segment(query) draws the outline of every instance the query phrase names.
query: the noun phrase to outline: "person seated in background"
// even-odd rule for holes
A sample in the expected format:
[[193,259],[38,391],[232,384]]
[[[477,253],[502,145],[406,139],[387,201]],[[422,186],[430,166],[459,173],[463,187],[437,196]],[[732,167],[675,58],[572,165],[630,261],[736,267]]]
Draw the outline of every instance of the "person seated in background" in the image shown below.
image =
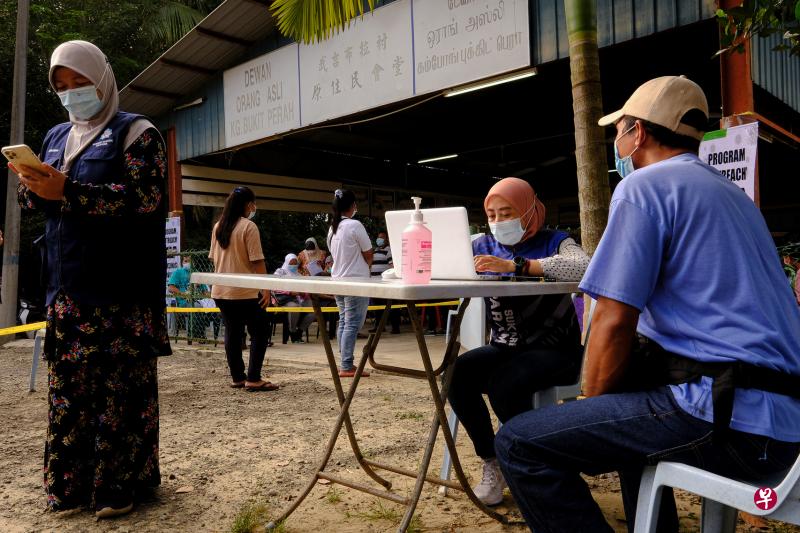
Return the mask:
[[[486,393],[497,417],[504,423],[516,415],[531,409],[534,392],[556,385],[574,383],[577,379],[582,353],[578,320],[569,294],[486,298],[487,320],[491,327],[491,344],[470,351],[457,358],[448,397],[451,405],[472,440],[476,452],[483,460],[483,479],[473,490],[478,498],[487,505],[497,505],[502,501],[505,484],[495,456],[494,433],[488,409],[482,395]],[[579,245],[564,232],[542,228],[546,209],[527,182],[511,176],[496,183],[485,198],[484,208],[492,234],[479,237],[472,243],[476,271],[521,276],[547,276],[562,281],[578,281],[590,261]]]
[[[380,276],[388,269],[394,267],[393,263],[391,249],[386,231],[380,231],[377,235],[373,252],[373,261],[370,269],[371,277]],[[389,316],[389,322],[391,326],[391,334],[400,334],[400,309],[391,309]],[[386,299],[371,299],[371,305],[385,305]],[[381,311],[377,311],[375,317],[379,320]],[[370,332],[378,331],[375,326]]]
[[[176,269],[170,276],[168,283],[168,290],[176,299],[177,307],[190,308],[196,301],[190,289],[191,261],[191,256],[182,256],[181,267]],[[186,327],[187,333],[187,343],[191,344],[193,339],[205,339],[206,321],[203,317],[195,316],[195,313],[177,313],[176,322],[176,330]],[[207,292],[207,288],[202,284],[198,289],[199,293]]]
[[[303,334],[315,320],[315,316],[311,313],[288,312],[288,324],[290,336],[293,343],[302,343]],[[279,307],[311,307],[311,301],[308,294],[287,291],[273,290],[273,297]],[[279,276],[294,277],[299,276],[298,256],[290,253],[286,255],[283,265],[274,272],[274,275]]]
[[301,276],[309,276],[320,275],[325,269],[325,260],[328,254],[323,250],[320,249],[314,237],[308,237],[305,242],[305,248],[297,255],[298,263],[298,270]]

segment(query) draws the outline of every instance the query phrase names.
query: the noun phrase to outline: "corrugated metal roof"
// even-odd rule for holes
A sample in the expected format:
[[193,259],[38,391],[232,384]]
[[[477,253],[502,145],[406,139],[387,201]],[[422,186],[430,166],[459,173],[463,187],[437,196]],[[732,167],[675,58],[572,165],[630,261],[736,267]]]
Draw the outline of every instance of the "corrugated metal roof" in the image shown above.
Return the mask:
[[[701,21],[713,17],[716,7],[714,0],[597,0],[597,14],[598,46],[603,47],[650,35],[654,33]],[[535,65],[569,57],[569,48],[563,0],[530,0],[531,17],[533,64]]]
[[764,38],[752,38],[751,74],[754,82],[791,107],[796,111],[800,112],[800,57],[790,55],[788,51],[773,51],[774,46],[786,43],[781,34],[774,34]]
[[253,46],[275,30],[275,22],[268,8],[269,0],[226,0],[119,92],[121,108],[157,118],[169,111],[182,99],[193,95],[217,73],[236,64]]

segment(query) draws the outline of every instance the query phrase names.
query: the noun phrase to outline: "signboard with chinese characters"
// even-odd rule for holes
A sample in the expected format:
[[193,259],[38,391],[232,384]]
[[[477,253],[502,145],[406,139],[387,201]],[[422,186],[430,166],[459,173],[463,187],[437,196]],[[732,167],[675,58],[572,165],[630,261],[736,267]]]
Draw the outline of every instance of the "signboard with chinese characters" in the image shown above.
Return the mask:
[[300,112],[299,103],[297,45],[292,44],[225,71],[223,80],[226,142],[227,147],[235,146],[300,127]]
[[744,191],[751,199],[755,200],[755,189],[758,131],[758,122],[752,123],[706,133],[700,146],[699,155],[701,160],[720,171],[725,177]]
[[349,27],[324,41],[310,45],[300,45],[300,66],[302,117],[303,125],[316,123],[408,98],[413,96],[411,16],[409,0],[399,0],[352,21]]
[[415,65],[415,94],[421,94],[447,88],[530,66],[530,46],[528,0],[413,0],[413,18]]

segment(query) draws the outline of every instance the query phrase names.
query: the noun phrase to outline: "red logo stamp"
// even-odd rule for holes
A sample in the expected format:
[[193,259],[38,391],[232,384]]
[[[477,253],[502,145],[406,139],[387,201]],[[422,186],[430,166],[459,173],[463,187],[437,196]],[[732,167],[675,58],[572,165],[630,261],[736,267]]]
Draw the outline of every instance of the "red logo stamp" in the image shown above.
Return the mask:
[[766,487],[764,488],[759,488],[754,494],[754,503],[759,509],[767,511],[772,509],[777,505],[778,497],[776,492],[772,488]]

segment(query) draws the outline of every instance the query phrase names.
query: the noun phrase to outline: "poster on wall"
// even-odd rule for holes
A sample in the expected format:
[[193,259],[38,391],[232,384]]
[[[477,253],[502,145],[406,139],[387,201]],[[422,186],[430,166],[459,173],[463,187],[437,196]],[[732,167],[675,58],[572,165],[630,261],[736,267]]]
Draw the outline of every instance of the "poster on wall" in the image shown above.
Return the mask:
[[302,117],[303,126],[315,123],[412,97],[413,93],[410,0],[399,0],[360,17],[356,17],[347,28],[324,41],[308,45],[300,45],[300,66]]
[[528,0],[413,0],[413,19],[415,62],[415,94],[421,94],[451,87],[529,66],[531,62],[528,7]]
[[700,159],[721,172],[726,178],[739,187],[753,200],[755,200],[755,185],[757,156],[758,122],[752,123],[706,133],[700,146],[699,153]]
[[297,53],[297,44],[291,44],[225,71],[223,77],[226,147],[230,147],[265,138],[300,126],[299,88]]
[[167,257],[167,270],[165,282],[165,288],[173,272],[180,267],[180,256],[176,255],[180,252],[180,243],[181,221],[181,217],[170,217],[166,219],[165,230],[165,245]]

